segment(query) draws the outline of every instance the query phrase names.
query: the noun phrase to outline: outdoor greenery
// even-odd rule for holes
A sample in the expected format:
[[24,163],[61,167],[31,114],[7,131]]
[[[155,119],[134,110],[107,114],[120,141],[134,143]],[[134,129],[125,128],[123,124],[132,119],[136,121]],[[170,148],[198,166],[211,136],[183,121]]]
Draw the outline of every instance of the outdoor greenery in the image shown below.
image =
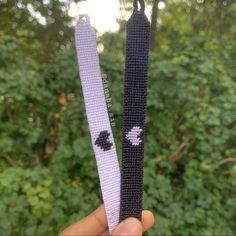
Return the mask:
[[[156,47],[150,54],[148,89],[147,122],[144,179],[144,208],[152,210],[156,218],[156,223],[147,235],[236,235],[236,65],[236,4],[234,0],[166,0],[166,7],[158,12]],[[78,72],[73,37],[72,19],[66,13],[69,1],[18,0],[0,0],[0,7],[0,235],[55,235],[68,225],[82,218],[101,204],[101,198],[95,160],[91,144]],[[98,43],[103,44],[104,49],[100,54],[102,72],[107,75],[112,106],[111,111],[115,118],[114,136],[116,140],[119,157],[121,153],[125,36],[125,22],[120,18],[120,31],[115,33],[106,33],[98,38]],[[29,4],[47,19],[46,24],[42,25],[28,11]]]

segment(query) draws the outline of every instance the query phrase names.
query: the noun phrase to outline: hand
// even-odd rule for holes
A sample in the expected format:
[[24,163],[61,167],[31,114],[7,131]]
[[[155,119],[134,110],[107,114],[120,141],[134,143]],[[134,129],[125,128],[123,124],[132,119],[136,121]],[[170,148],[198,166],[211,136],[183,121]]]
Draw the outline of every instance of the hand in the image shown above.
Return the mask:
[[[104,206],[103,205],[98,208],[92,213],[91,214],[80,221],[73,224],[64,230],[60,235],[61,236],[90,235],[109,235],[108,229],[108,225],[106,217],[105,210]],[[112,235],[116,235],[118,236],[120,235],[125,236],[123,235],[132,236],[141,236],[143,232],[144,232],[151,228],[154,223],[154,218],[153,214],[149,211],[143,211],[142,214],[142,224],[140,221],[135,218],[128,218],[122,222],[113,230]]]

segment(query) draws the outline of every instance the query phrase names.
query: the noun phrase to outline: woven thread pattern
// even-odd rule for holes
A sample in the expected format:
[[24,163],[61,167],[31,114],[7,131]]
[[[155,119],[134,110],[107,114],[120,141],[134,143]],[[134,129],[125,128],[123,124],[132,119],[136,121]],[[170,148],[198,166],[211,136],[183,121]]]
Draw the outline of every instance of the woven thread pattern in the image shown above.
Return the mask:
[[142,9],[139,12],[136,8],[127,23],[126,59],[125,74],[124,106],[123,132],[122,155],[121,187],[121,197],[120,220],[121,221],[128,217],[135,217],[141,220],[143,181],[143,166],[144,148],[145,126],[145,115],[146,105],[147,83],[148,57],[149,46],[150,24]]
[[90,25],[87,15],[84,20],[79,21],[76,30],[75,37],[78,61],[81,81],[84,98],[87,117],[94,151],[100,180],[101,189],[107,217],[109,229],[110,233],[115,228],[119,221],[120,199],[120,173],[115,144],[113,137],[108,113],[106,104],[104,91],[100,68],[96,42],[96,37],[95,30]]

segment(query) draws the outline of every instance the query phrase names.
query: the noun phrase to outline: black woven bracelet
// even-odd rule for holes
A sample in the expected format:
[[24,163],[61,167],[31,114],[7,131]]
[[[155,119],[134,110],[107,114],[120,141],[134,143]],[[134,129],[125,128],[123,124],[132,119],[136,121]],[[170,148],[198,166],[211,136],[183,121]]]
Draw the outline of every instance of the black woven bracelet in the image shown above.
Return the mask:
[[[149,45],[150,24],[144,12],[144,1],[137,1],[134,1],[134,11],[127,23],[126,60],[125,75],[124,107],[123,134],[122,159],[121,184],[121,197],[120,220],[121,221],[128,217],[135,217],[141,220],[143,181],[143,167],[144,147],[145,125],[145,119],[147,84],[148,57]],[[140,3],[140,10],[138,10],[138,2]]]

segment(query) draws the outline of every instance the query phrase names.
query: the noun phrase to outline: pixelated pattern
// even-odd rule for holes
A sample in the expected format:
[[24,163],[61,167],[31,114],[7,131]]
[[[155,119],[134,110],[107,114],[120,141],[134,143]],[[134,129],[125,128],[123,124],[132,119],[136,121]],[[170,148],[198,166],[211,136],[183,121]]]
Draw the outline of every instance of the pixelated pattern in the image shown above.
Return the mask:
[[140,138],[140,134],[143,130],[139,127],[138,126],[134,126],[126,135],[126,137],[130,142],[133,146],[137,146],[143,141]]
[[102,149],[103,151],[107,151],[110,150],[113,144],[111,143],[109,139],[110,134],[106,129],[105,131],[101,131],[99,134],[98,138],[96,139],[95,144],[96,145]]

